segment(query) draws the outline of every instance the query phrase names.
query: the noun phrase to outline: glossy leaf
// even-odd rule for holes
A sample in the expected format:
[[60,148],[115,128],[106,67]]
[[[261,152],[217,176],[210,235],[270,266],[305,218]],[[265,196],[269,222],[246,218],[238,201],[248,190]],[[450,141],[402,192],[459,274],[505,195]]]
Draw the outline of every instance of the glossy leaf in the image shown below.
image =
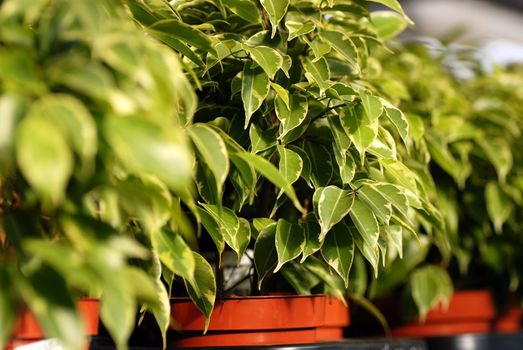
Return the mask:
[[298,127],[305,121],[308,110],[308,106],[307,99],[304,97],[296,95],[291,95],[289,99],[288,107],[283,99],[279,98],[275,98],[275,106],[276,114],[281,123],[280,138],[282,138],[291,131]]
[[189,129],[189,134],[192,140],[202,157],[205,163],[210,169],[216,180],[216,186],[218,194],[221,195],[223,186],[229,171],[229,162],[228,153],[224,142],[218,133],[211,128],[201,123],[192,125]]
[[250,231],[246,231],[244,228],[240,229],[240,220],[232,210],[226,207],[220,208],[218,206],[200,203],[201,205],[212,217],[218,225],[221,235],[227,244],[236,252],[239,257],[243,254],[243,250],[247,243],[250,238]]
[[327,62],[325,58],[322,57],[317,60],[312,60],[308,58],[302,63],[305,71],[305,76],[309,82],[317,84],[322,92],[330,87],[329,81],[330,79],[330,71]]
[[304,234],[303,230],[299,225],[291,223],[285,220],[281,219],[277,221],[275,240],[276,250],[278,258],[278,262],[274,272],[277,272],[285,263],[294,259],[302,253],[304,244]]
[[285,26],[289,32],[289,35],[287,40],[290,41],[298,37],[309,33],[313,31],[316,27],[314,23],[312,22],[307,22],[303,23],[295,21],[290,20],[286,20],[288,21],[285,21]]
[[321,248],[322,255],[325,260],[340,276],[343,280],[347,289],[349,280],[349,274],[352,264],[354,256],[354,242],[352,236],[345,223],[340,223],[333,227],[333,228],[325,238]]
[[374,214],[370,208],[356,195],[352,208],[350,212],[350,216],[354,224],[358,230],[364,240],[370,247],[375,248],[377,245],[379,234],[379,228],[378,223]]
[[337,31],[324,31],[319,35],[323,40],[329,43],[332,48],[333,48],[349,62],[355,71],[359,72],[360,69],[359,64],[358,51],[352,40],[341,32]]
[[378,37],[384,40],[395,38],[399,34],[406,28],[407,24],[405,18],[398,14],[390,11],[372,11],[371,14],[371,20],[375,27],[377,31]]
[[275,36],[278,25],[285,15],[287,11],[289,4],[289,0],[260,0],[260,2],[268,14],[272,25],[271,37]]
[[320,227],[315,219],[307,219],[298,223],[302,227],[304,234],[304,243],[302,257],[300,263],[303,263],[307,258],[309,256],[320,250],[321,246],[321,242],[319,240],[320,231]]
[[353,107],[352,106],[342,109],[340,116],[341,123],[361,156],[372,143],[377,136],[378,132],[378,125],[377,120],[371,120],[361,105]]
[[214,306],[217,288],[213,270],[211,266],[202,256],[195,252],[192,252],[196,267],[194,275],[194,284],[187,280],[185,280],[186,287],[190,297],[198,308],[206,318],[204,333],[206,332],[209,326],[210,319]]
[[252,23],[259,23],[261,18],[259,10],[255,3],[251,0],[221,0],[224,5],[233,12],[245,20]]
[[282,146],[278,146],[278,153],[280,158],[279,163],[279,170],[281,174],[286,180],[287,182],[291,184],[297,181],[299,178],[303,169],[303,162],[301,158],[298,154],[293,151]]
[[322,242],[331,228],[338,223],[351,211],[355,198],[354,192],[343,190],[335,186],[328,186],[317,190],[319,193],[318,201],[314,210],[318,213],[318,220],[321,227],[321,232],[319,238]]
[[261,66],[269,78],[269,79],[273,79],[277,71],[282,67],[283,63],[283,59],[281,55],[274,49],[266,46],[262,46],[250,47],[246,45],[242,45],[243,49],[247,51],[251,56],[254,61],[260,66]]
[[253,65],[248,62],[244,65],[241,92],[245,114],[245,129],[248,125],[252,114],[258,110],[267,96],[270,90],[269,77],[260,66],[253,67]]
[[193,256],[192,251],[185,241],[176,233],[163,230],[159,230],[151,235],[151,242],[162,263],[171,270],[171,271],[189,281],[193,282],[196,267],[196,263]]
[[277,227],[276,222],[265,227],[258,235],[254,248],[254,262],[258,277],[258,288],[260,291],[264,279],[271,273],[278,262],[278,256],[275,243]]

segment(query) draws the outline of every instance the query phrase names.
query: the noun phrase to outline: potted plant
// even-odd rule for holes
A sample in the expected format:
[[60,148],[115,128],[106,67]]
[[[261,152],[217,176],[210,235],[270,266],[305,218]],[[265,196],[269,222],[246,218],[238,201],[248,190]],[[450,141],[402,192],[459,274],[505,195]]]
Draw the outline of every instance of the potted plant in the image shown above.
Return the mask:
[[[373,55],[374,50],[383,45],[382,40],[395,35],[404,28],[408,20],[396,2],[382,1],[396,11],[370,13],[362,2],[258,1],[145,2],[129,1],[129,9],[148,34],[163,42],[181,55],[198,97],[198,106],[188,132],[196,155],[195,178],[197,192],[195,201],[182,197],[177,212],[181,218],[173,231],[152,239],[152,246],[162,261],[162,274],[177,296],[185,288],[194,305],[187,299],[173,301],[174,329],[200,332],[175,334],[175,344],[196,345],[195,337],[216,344],[220,332],[232,333],[234,326],[252,334],[267,328],[246,330],[243,317],[238,317],[239,323],[223,329],[218,320],[235,318],[220,313],[231,310],[246,314],[241,307],[228,305],[251,302],[250,298],[228,297],[232,290],[225,287],[227,251],[233,251],[238,262],[248,257],[247,279],[253,287],[247,293],[265,295],[275,292],[286,292],[291,287],[300,294],[328,293],[344,298],[354,255],[360,254],[371,263],[376,274],[389,251],[402,251],[402,244],[418,234],[418,216],[441,224],[441,216],[427,195],[423,174],[427,172],[425,165],[410,167],[414,135],[407,117],[370,84],[369,77],[379,74],[381,66]],[[214,271],[194,250],[209,252],[215,267]],[[246,345],[237,334],[231,342],[220,345]],[[312,337],[292,338],[286,342],[311,341]],[[204,316],[192,316],[197,308]],[[260,300],[282,297],[271,295]],[[313,307],[314,297],[307,302]],[[175,281],[174,274],[183,278]]]
[[[518,96],[513,84],[519,77],[501,69],[493,73],[482,72],[477,61],[468,57],[465,62],[456,60],[457,52],[451,56],[444,47],[433,44],[430,48],[417,44],[404,47],[401,54],[385,58],[386,73],[377,79],[376,84],[393,101],[399,104],[413,122],[425,133],[416,140],[420,158],[430,162],[432,190],[444,217],[447,235],[432,234],[423,250],[416,246],[406,248],[403,260],[394,260],[369,290],[371,298],[379,298],[403,287],[405,303],[402,310],[408,320],[417,314],[424,325],[412,325],[394,328],[392,332],[401,335],[438,335],[492,331],[494,320],[498,312],[491,291],[506,300],[508,291],[518,289],[519,272],[517,260],[521,253],[521,235],[517,223],[518,211],[512,209],[520,203],[520,162],[516,155],[521,144]],[[398,324],[402,321],[396,316],[390,322]],[[442,324],[444,318],[453,324]],[[384,80],[389,82],[389,86],[382,84]],[[453,288],[460,290],[453,295]]]
[[[144,245],[155,228],[175,220],[174,208],[175,200],[186,193],[192,182],[192,155],[184,129],[190,121],[195,105],[195,96],[175,54],[142,32],[129,17],[126,7],[119,1],[39,1],[23,2],[7,0],[0,3],[0,349],[37,337],[53,338],[66,349],[84,349],[87,335],[95,334],[98,324],[98,301],[81,297],[98,297],[100,318],[120,349],[125,349],[133,326],[138,305],[143,303],[161,319],[167,292],[159,279],[159,259]],[[94,305],[94,313],[85,313],[89,308]]]

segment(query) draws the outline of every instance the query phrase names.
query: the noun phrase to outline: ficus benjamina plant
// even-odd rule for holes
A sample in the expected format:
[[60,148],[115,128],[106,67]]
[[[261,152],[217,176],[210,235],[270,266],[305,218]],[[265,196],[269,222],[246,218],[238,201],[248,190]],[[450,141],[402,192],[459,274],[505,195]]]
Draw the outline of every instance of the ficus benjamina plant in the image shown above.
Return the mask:
[[520,292],[522,247],[521,212],[518,208],[522,203],[522,166],[520,153],[523,123],[521,100],[523,96],[519,84],[523,78],[520,67],[495,67],[490,71],[485,70],[473,48],[461,51],[433,40],[431,44],[411,43],[396,47],[394,55],[386,53],[382,56],[383,74],[372,80],[372,84],[391,101],[402,109],[417,131],[413,132],[418,160],[429,163],[433,193],[437,198],[438,207],[445,219],[446,235],[436,235],[421,246],[409,243],[404,246],[403,259],[394,259],[372,283],[367,290],[367,296],[372,299],[384,297],[403,289],[406,302],[418,306],[412,311],[423,319],[428,311],[441,301],[448,301],[454,289],[487,288],[493,291],[501,304],[506,301],[508,292]]
[[[100,296],[100,316],[119,349],[125,349],[134,324],[137,306],[142,305],[154,315],[164,337],[169,326],[171,285],[179,282],[208,320],[217,296],[226,292],[220,282],[220,257],[230,250],[240,259],[249,248],[253,251],[253,285],[260,294],[269,290],[267,282],[278,275],[299,293],[329,293],[343,298],[351,284],[352,261],[360,265],[367,261],[375,277],[389,256],[402,256],[404,245],[445,235],[445,222],[437,207],[427,162],[418,160],[417,145],[424,132],[417,119],[403,113],[376,81],[387,70],[374,53],[387,49],[385,41],[400,33],[410,22],[396,0],[369,1],[329,0],[245,0],[179,1],[147,0],[89,1],[43,0],[27,1],[5,0],[0,2],[0,219],[2,224],[0,258],[0,347],[8,340],[20,304],[34,311],[47,336],[58,338],[69,350],[82,348],[82,322],[74,306],[78,296]],[[205,259],[211,250],[219,257],[215,268]],[[390,10],[368,11],[377,2]]]

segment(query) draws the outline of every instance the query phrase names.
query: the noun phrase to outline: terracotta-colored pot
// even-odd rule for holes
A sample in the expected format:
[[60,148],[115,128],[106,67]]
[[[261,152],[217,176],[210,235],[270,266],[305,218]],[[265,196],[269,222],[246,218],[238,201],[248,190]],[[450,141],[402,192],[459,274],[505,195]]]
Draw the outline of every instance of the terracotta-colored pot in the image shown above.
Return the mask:
[[323,326],[318,327],[316,331],[316,341],[331,341],[338,340],[343,338],[344,329],[350,325],[350,320],[349,307],[339,299],[328,295],[325,299],[324,322]]
[[203,334],[205,318],[188,298],[174,298],[171,303],[171,311],[174,321],[174,328],[178,330],[170,345],[184,347],[231,346],[299,344],[312,343],[316,341],[316,329],[324,324],[325,296],[321,295],[304,296],[288,295],[273,295],[269,296],[231,297],[217,301],[211,317],[207,334]]
[[473,290],[469,291],[459,291],[455,292],[446,310],[442,305],[439,305],[428,313],[425,323],[414,322],[410,324],[394,325],[391,330],[393,336],[402,337],[426,337],[449,336],[467,333],[483,333],[490,332],[491,328],[496,312],[491,293],[487,290]]
[[[45,339],[45,335],[40,327],[36,318],[33,313],[26,309],[19,316],[16,322],[12,341],[7,346],[7,350],[15,349],[20,346],[36,342]],[[87,336],[93,336],[98,334],[99,306],[99,300],[97,299],[83,298],[78,303],[78,308],[85,324],[85,332]],[[87,344],[85,349],[88,349]]]

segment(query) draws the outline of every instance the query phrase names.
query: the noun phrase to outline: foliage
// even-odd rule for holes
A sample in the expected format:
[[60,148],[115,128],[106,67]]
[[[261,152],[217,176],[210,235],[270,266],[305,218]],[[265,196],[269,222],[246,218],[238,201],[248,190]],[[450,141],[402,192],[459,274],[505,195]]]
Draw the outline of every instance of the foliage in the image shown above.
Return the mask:
[[[419,131],[415,137],[417,157],[424,162],[430,162],[432,189],[437,197],[438,205],[443,215],[448,235],[439,235],[425,242],[422,248],[409,244],[404,247],[404,258],[393,262],[377,280],[370,291],[371,297],[383,296],[400,286],[405,286],[404,291],[411,293],[421,315],[440,301],[448,300],[452,290],[447,270],[457,288],[493,288],[502,293],[517,290],[521,276],[520,266],[522,238],[520,220],[521,213],[516,208],[521,205],[521,159],[519,150],[522,144],[521,90],[517,84],[523,77],[518,71],[499,68],[490,73],[483,70],[472,52],[455,52],[436,42],[431,45],[411,44],[398,48],[398,54],[383,56],[384,73],[373,82],[384,95],[399,106]],[[428,288],[424,280],[440,281],[439,288]]]
[[[176,198],[187,195],[192,183],[193,156],[184,127],[190,123],[196,103],[196,98],[176,56],[172,52],[144,34],[130,19],[123,5],[116,1],[0,1],[0,250],[0,348],[5,348],[20,306],[25,305],[35,313],[47,336],[58,338],[67,349],[82,349],[84,344],[82,321],[74,305],[79,296],[101,296],[100,316],[119,348],[125,348],[128,337],[134,326],[138,304],[145,304],[155,312],[164,331],[168,322],[167,291],[160,281],[159,258],[139,242],[160,241],[160,228],[166,232],[175,219]],[[171,249],[185,249],[185,243],[170,239]],[[181,268],[183,273],[190,264],[188,258]]]
[[[368,261],[376,275],[388,258],[402,255],[403,241],[409,242],[418,235],[445,236],[443,218],[433,203],[436,199],[426,163],[415,158],[416,142],[424,133],[372,82],[382,74],[381,63],[375,58],[375,52],[384,48],[383,38],[389,38],[400,32],[409,21],[396,1],[379,1],[397,11],[369,12],[365,1],[215,1],[173,1],[168,4],[161,1],[129,2],[130,10],[147,32],[180,54],[198,95],[198,107],[189,133],[196,153],[196,203],[184,200],[184,211],[189,221],[203,226],[202,240],[185,231],[184,240],[199,243],[201,250],[209,249],[204,238],[210,236],[219,256],[226,250],[233,250],[240,258],[248,248],[252,248],[256,274],[253,284],[263,292],[268,288],[268,278],[278,272],[300,293],[327,292],[342,297],[349,285],[352,264]],[[217,286],[199,281],[203,298],[190,293],[202,312],[210,316]],[[176,259],[176,255],[165,250],[161,258],[168,275],[179,274],[168,262]]]

